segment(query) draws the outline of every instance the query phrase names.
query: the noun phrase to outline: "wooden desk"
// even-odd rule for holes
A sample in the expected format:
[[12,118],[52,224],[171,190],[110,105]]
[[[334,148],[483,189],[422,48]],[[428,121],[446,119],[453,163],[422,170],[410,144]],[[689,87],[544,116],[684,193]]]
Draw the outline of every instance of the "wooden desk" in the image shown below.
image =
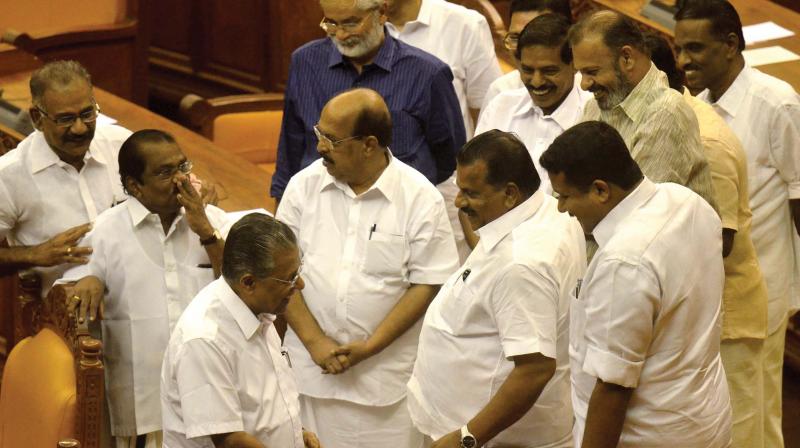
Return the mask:
[[[147,128],[161,129],[172,134],[189,159],[193,161],[195,167],[194,172],[203,179],[209,180],[216,184],[221,198],[220,207],[228,211],[261,208],[274,211],[274,202],[268,195],[271,178],[269,174],[247,161],[218,147],[207,139],[173,122],[128,101],[95,87],[94,92],[102,113],[118,120],[120,125],[134,131]],[[31,103],[28,84],[30,73],[26,71],[0,77],[0,84],[4,89],[3,99],[15,105],[27,109]]]
[[[800,55],[800,14],[784,7],[766,0],[730,0],[739,14],[744,26],[769,21],[773,22],[796,33],[796,35],[786,38],[769,41],[747,46],[747,49],[751,49],[777,45],[782,46],[795,53]],[[619,12],[662,34],[669,36],[674,36],[673,31],[641,15],[640,11],[645,2],[644,0],[586,0],[597,9],[611,9]],[[766,73],[779,78],[791,84],[800,93],[800,61],[782,63],[759,66],[758,69]]]

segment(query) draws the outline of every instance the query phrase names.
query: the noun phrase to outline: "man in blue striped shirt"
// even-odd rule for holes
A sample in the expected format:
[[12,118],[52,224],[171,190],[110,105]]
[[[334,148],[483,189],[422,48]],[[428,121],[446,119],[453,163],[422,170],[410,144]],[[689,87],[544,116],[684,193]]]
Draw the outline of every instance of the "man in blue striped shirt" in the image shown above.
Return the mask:
[[421,172],[434,184],[439,184],[449,179],[455,169],[455,155],[465,142],[465,130],[458,100],[452,84],[453,76],[449,67],[434,56],[392,38],[385,30],[386,14],[383,0],[320,0],[324,15],[321,25],[329,37],[310,42],[293,52],[285,97],[284,114],[279,145],[276,171],[272,178],[271,196],[280,199],[290,178],[318,158],[316,137],[313,130],[327,101],[340,92],[357,87],[367,87],[378,91],[389,106],[393,123],[392,155]]

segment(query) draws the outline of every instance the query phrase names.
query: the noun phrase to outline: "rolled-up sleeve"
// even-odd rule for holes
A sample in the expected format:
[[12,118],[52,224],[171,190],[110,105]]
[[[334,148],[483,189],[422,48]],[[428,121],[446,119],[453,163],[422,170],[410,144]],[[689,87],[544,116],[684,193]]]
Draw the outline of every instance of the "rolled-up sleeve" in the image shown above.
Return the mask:
[[458,267],[458,256],[451,225],[446,212],[444,201],[440,196],[436,196],[429,206],[423,207],[418,206],[410,224],[409,241],[410,253],[408,265],[409,281],[414,284],[442,285]]
[[500,276],[491,293],[491,302],[505,358],[534,353],[540,353],[549,358],[556,359],[556,349],[559,291],[558,283],[546,269],[541,269],[519,264],[509,266]]
[[176,356],[174,371],[175,379],[178,388],[186,437],[191,438],[244,430],[241,407],[237,390],[235,374],[221,348],[204,339],[194,339],[186,342]]
[[774,118],[771,125],[770,139],[771,157],[774,161],[780,176],[788,185],[788,194],[790,199],[800,199],[800,104],[793,102],[781,106],[776,109]]
[[591,285],[585,285],[593,291],[592,295],[585,298],[586,324],[584,335],[587,347],[586,354],[582,368],[588,374],[607,382],[630,388],[637,388],[640,375],[651,344],[654,330],[653,324],[657,310],[660,293],[659,286],[652,274],[645,266],[627,261],[613,258],[602,262],[596,269]]
[[10,231],[16,226],[18,213],[15,208],[13,202],[4,182],[0,181],[0,239],[5,239]]

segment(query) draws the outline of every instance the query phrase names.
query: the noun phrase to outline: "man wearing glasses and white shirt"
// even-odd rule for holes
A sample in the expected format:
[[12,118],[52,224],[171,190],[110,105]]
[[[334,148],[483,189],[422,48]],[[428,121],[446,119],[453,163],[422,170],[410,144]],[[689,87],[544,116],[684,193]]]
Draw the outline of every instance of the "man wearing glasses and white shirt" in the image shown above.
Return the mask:
[[383,447],[419,447],[423,440],[411,423],[405,404],[406,386],[415,358],[421,318],[443,281],[457,268],[458,258],[442,195],[421,174],[396,159],[387,148],[392,137],[391,115],[377,91],[357,89],[337,95],[323,109],[315,130],[319,137],[318,151],[322,157],[291,179],[276,216],[294,231],[304,258],[304,291],[287,306],[286,319],[290,328],[284,339],[298,380],[303,423],[320,436],[326,447],[347,448],[356,446]]
[[106,383],[112,433],[116,438],[116,448],[161,447],[161,424],[159,389],[161,362],[172,329],[193,297],[219,274],[224,243],[220,232],[228,223],[224,211],[205,203],[188,179],[192,166],[170,135],[158,130],[140,130],[126,140],[119,152],[120,179],[131,197],[123,203],[101,214],[82,243],[92,249],[88,264],[75,266],[66,272],[61,282],[77,281],[72,290],[69,307],[78,310],[78,320],[102,318]]
[[55,61],[45,65],[31,74],[30,87],[33,104],[29,112],[36,130],[12,150],[0,158],[0,240],[6,238],[11,248],[0,248],[0,266],[19,268],[36,267],[42,278],[42,294],[46,295],[54,281],[65,271],[69,264],[86,263],[90,249],[78,246],[78,242],[98,215],[126,197],[119,181],[117,165],[117,154],[120,146],[131,133],[125,128],[95,124],[99,108],[93,96],[90,74],[76,61]]

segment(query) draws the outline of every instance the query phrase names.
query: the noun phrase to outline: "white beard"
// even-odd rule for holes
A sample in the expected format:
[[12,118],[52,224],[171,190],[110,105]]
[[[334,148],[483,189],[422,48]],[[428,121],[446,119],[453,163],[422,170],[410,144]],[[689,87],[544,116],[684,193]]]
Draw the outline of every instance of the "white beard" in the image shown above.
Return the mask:
[[359,58],[375,50],[381,44],[384,30],[382,25],[378,21],[373,28],[368,31],[362,36],[354,36],[347,39],[344,43],[332,36],[330,37],[339,52],[344,56],[351,58]]

